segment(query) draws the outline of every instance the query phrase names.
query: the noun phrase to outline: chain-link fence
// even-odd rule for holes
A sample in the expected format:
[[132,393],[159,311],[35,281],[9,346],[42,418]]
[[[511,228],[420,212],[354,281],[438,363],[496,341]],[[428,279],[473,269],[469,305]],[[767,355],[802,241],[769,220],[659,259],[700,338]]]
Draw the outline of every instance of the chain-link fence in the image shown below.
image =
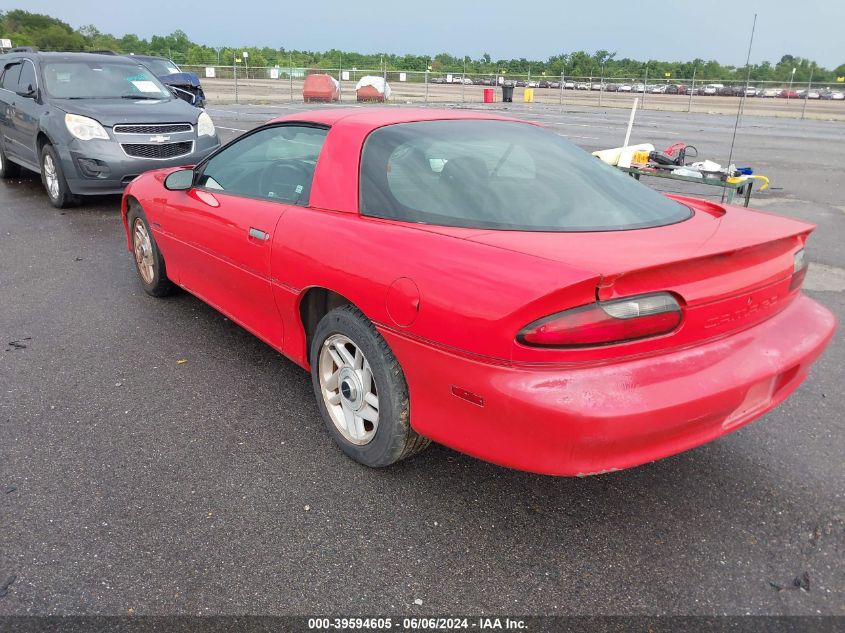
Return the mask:
[[182,66],[183,70],[196,73],[200,78],[210,104],[303,102],[306,78],[312,75],[328,75],[336,82],[337,92],[329,100],[351,103],[360,99],[356,87],[363,77],[376,77],[385,80],[390,87],[389,103],[477,104],[502,102],[506,92],[512,92],[513,102],[555,105],[585,105],[629,108],[635,96],[640,98],[639,107],[644,109],[689,112],[735,113],[740,106],[746,114],[815,118],[845,119],[845,88],[842,84],[763,82],[746,83],[733,80],[698,80],[691,78],[608,77],[595,76],[573,77],[564,75],[557,77],[503,74],[440,73],[375,69],[321,69],[289,67],[251,67],[240,64],[236,66]]

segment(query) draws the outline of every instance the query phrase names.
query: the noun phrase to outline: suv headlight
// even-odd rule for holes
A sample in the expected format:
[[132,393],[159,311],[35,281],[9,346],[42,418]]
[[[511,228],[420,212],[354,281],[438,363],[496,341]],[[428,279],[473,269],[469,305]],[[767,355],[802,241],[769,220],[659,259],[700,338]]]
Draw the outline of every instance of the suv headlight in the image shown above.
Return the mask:
[[198,136],[215,136],[215,127],[211,118],[205,111],[200,113],[197,124]]
[[66,126],[71,135],[78,139],[85,141],[95,139],[103,139],[108,140],[109,136],[100,123],[93,119],[75,114],[66,114],[65,119]]

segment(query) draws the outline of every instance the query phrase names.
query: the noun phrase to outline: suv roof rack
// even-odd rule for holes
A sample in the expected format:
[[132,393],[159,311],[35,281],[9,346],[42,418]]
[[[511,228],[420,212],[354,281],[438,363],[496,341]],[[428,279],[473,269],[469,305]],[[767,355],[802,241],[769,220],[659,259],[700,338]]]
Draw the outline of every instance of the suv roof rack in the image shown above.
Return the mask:
[[111,55],[116,56],[119,54],[115,52],[116,51],[105,49],[99,49],[97,50],[93,50],[88,52],[92,54]]

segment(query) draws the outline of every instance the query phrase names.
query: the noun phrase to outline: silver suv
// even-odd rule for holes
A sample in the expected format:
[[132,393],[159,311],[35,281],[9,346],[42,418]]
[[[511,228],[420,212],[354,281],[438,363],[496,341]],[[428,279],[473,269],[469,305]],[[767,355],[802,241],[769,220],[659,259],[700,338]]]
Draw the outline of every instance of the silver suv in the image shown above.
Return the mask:
[[120,193],[130,181],[145,171],[158,168],[198,163],[220,145],[213,122],[207,113],[179,99],[140,62],[129,57],[76,53],[40,53],[29,50],[15,50],[0,57],[0,178],[16,176],[22,166],[40,174],[51,203],[60,208],[76,204],[79,195]]

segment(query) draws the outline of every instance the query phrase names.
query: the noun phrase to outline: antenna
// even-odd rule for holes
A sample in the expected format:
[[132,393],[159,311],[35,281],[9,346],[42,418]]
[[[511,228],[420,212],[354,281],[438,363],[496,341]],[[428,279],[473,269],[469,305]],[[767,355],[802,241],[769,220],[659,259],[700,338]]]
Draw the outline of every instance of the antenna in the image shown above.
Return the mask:
[[[746,62],[747,74],[745,87],[739,103],[737,113],[729,155],[727,166],[728,168],[732,162],[732,159],[738,127],[750,83],[750,76],[751,72],[750,59],[756,25],[757,15],[755,12],[751,32]],[[720,203],[724,203],[727,189],[723,188],[722,191]]]

